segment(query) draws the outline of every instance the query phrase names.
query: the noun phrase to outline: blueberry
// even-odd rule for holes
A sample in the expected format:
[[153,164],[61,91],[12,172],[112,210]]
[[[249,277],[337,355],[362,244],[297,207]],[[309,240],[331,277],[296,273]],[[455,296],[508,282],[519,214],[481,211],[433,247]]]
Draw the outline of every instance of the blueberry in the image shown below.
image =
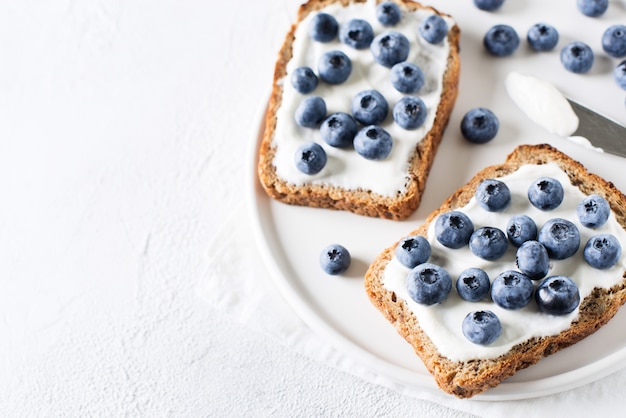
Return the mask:
[[318,64],[318,71],[320,79],[329,84],[340,84],[347,80],[351,73],[352,69],[352,64],[350,58],[344,53],[337,50],[327,52],[320,57]]
[[585,73],[590,70],[594,62],[594,54],[591,48],[585,43],[579,41],[575,41],[568,44],[561,50],[560,58],[565,69],[571,72],[580,74]]
[[318,78],[310,67],[298,67],[293,72],[290,79],[293,87],[295,88],[295,90],[302,94],[307,94],[313,91],[317,87],[318,83]]
[[520,40],[518,35],[514,28],[508,25],[500,24],[494,26],[488,30],[483,39],[483,45],[490,54],[494,56],[501,57],[508,56],[514,53],[519,46]]
[[463,136],[470,142],[480,144],[488,142],[496,136],[499,128],[499,121],[495,114],[489,109],[478,107],[469,110],[462,119],[461,124],[461,131]]
[[354,138],[358,130],[358,125],[352,116],[346,113],[340,112],[329,115],[320,125],[320,133],[323,140],[328,144],[334,147],[345,148],[350,147],[353,143]]
[[482,269],[471,267],[461,272],[456,283],[456,288],[457,292],[462,299],[472,302],[477,302],[485,298],[489,294],[491,285],[487,273]]
[[371,125],[363,128],[356,134],[354,141],[354,147],[357,153],[368,160],[382,160],[386,158],[391,151],[393,144],[393,140],[389,133],[380,127],[375,125]]
[[339,26],[337,20],[333,16],[326,13],[319,13],[312,18],[308,31],[310,37],[316,41],[321,42],[331,42],[337,35]]
[[548,177],[540,177],[529,186],[527,193],[528,198],[532,205],[541,210],[548,211],[555,209],[563,202],[564,192],[562,185],[558,180]]
[[507,185],[502,181],[494,179],[486,179],[480,183],[476,190],[475,195],[478,204],[487,211],[494,212],[500,211],[508,207],[511,201],[511,192]]
[[470,237],[474,231],[474,226],[470,218],[465,213],[458,211],[452,211],[443,214],[438,217],[435,224],[435,231],[436,239],[443,245],[448,248],[457,249],[469,244]]
[[399,126],[407,130],[413,130],[419,128],[425,121],[427,114],[427,109],[425,103],[418,97],[410,96],[406,96],[397,102],[392,111],[392,114],[395,121]]
[[435,14],[429,16],[424,20],[421,23],[418,28],[420,34],[428,43],[433,44],[438,44],[444,40],[447,35],[448,31],[448,26],[446,22],[440,15]]
[[561,218],[554,218],[547,221],[540,229],[538,235],[538,241],[543,244],[551,258],[559,260],[565,259],[575,254],[580,245],[580,235],[577,227],[571,221]]
[[384,66],[390,68],[397,63],[405,61],[409,54],[410,44],[408,39],[401,33],[394,31],[387,31],[375,37],[370,48],[375,61]]
[[375,90],[364,90],[355,95],[352,101],[352,114],[357,121],[364,125],[377,125],[383,122],[387,116],[389,109],[388,103],[382,94]]
[[613,72],[613,76],[615,81],[619,87],[625,90],[626,90],[626,59],[616,66]]
[[337,244],[332,244],[322,250],[319,260],[321,268],[328,274],[333,275],[343,274],[349,267],[351,262],[351,256],[348,250],[344,246]]
[[504,0],[474,0],[474,2],[475,6],[481,10],[488,11],[492,11],[496,10],[501,7],[504,2]]
[[605,198],[597,194],[592,194],[582,200],[577,207],[577,215],[580,222],[583,226],[591,228],[597,228],[605,224],[609,217],[610,213],[610,207]]
[[516,215],[509,220],[507,224],[506,230],[509,240],[514,246],[518,247],[528,240],[536,240],[538,230],[536,224],[533,219],[526,215]]
[[499,274],[494,280],[491,287],[491,296],[493,301],[502,308],[509,310],[515,310],[523,308],[531,301],[534,289],[534,285],[529,277],[518,271],[510,270]]
[[583,256],[589,265],[597,269],[606,269],[610,268],[617,263],[621,255],[621,245],[615,236],[611,234],[600,234],[590,238],[586,244],[583,251]]
[[539,284],[535,293],[535,300],[540,311],[547,314],[554,315],[564,315],[570,313],[576,309],[580,302],[580,296],[578,288],[575,282],[567,276],[553,276],[547,278]]
[[295,154],[295,162],[297,169],[306,174],[312,175],[316,174],[322,170],[326,164],[327,160],[327,156],[325,150],[318,144],[313,142],[309,142],[301,145],[297,150]]
[[603,14],[607,10],[608,6],[608,0],[577,0],[577,6],[580,12],[587,16],[592,17],[597,17]]
[[391,69],[390,74],[391,83],[395,89],[402,93],[408,94],[418,92],[424,84],[425,78],[423,71],[417,65],[405,61],[394,65]]
[[605,52],[612,57],[619,58],[626,56],[626,25],[612,25],[603,33],[602,40],[602,46]]
[[462,330],[463,334],[470,342],[481,345],[489,345],[496,341],[502,331],[502,327],[499,319],[496,314],[488,310],[482,311],[475,311],[467,314],[462,323]]
[[401,17],[401,11],[399,7],[396,3],[388,1],[378,4],[376,8],[376,16],[379,22],[384,26],[391,26],[395,25],[400,21]]
[[449,273],[441,267],[430,263],[422,263],[411,270],[407,277],[407,288],[409,295],[415,302],[426,305],[431,305],[442,302],[447,298],[452,286],[452,282]]
[[402,239],[396,247],[395,254],[400,263],[409,268],[413,268],[427,261],[431,254],[431,248],[429,243],[423,236],[415,235]]
[[557,45],[559,38],[558,31],[551,25],[543,23],[536,23],[528,30],[527,37],[527,41],[531,48],[536,51],[550,51]]
[[341,25],[339,32],[339,37],[340,41],[356,49],[364,49],[369,47],[374,38],[374,32],[372,27],[366,20],[360,19],[352,19]]
[[297,124],[303,127],[314,128],[318,127],[321,122],[323,121],[326,116],[326,105],[324,100],[318,96],[313,96],[304,98],[297,108],[295,114],[295,120]]
[[508,241],[506,236],[502,230],[494,227],[481,227],[473,232],[469,241],[469,247],[471,252],[475,255],[486,260],[495,260],[503,256],[507,249],[508,245]]
[[534,240],[530,240],[523,243],[518,249],[516,253],[516,264],[519,270],[533,280],[538,280],[543,278],[549,273],[550,262],[548,253],[545,247],[539,242]]

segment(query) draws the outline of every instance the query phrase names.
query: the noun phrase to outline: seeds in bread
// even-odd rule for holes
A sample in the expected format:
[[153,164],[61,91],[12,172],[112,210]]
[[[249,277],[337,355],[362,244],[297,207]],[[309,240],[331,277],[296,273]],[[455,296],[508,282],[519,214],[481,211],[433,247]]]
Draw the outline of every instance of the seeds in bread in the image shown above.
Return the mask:
[[[369,49],[357,50],[336,39],[329,43],[319,43],[310,39],[307,32],[308,21],[321,10],[340,17],[340,22],[357,17],[368,19],[377,34],[392,28],[383,27],[375,18],[375,7],[381,0],[311,0],[300,7],[297,19],[288,33],[282,46],[276,63],[272,90],[265,121],[265,129],[259,151],[258,176],[268,195],[282,202],[290,204],[349,211],[362,215],[398,220],[407,218],[418,207],[432,163],[457,96],[460,65],[458,52],[460,31],[449,16],[443,15],[449,23],[448,37],[441,44],[431,45],[418,38],[415,23],[438,11],[409,0],[396,0],[405,20],[412,19],[413,36],[408,61],[416,64],[424,70],[426,77],[424,87],[416,94],[428,105],[428,117],[423,127],[409,131],[396,126],[390,113],[381,126],[392,134],[394,144],[390,156],[384,161],[369,161],[357,155],[354,150],[333,148],[324,143],[316,129],[298,127],[293,122],[293,110],[302,97],[320,94],[326,101],[329,115],[336,112],[350,113],[350,100],[357,92],[370,88],[385,90],[390,109],[404,94],[394,90],[389,79],[389,69],[375,62]],[[341,50],[353,60],[352,75],[342,84],[330,85],[320,80],[318,87],[307,95],[298,94],[289,82],[290,73],[298,67],[308,66],[317,72],[317,57],[327,50]],[[298,145],[307,141],[314,141],[323,146],[328,154],[327,168],[316,175],[302,175],[293,166],[293,154]],[[300,58],[301,50],[306,50],[306,58]]]
[[[473,345],[467,352],[463,352],[469,343],[461,338],[453,340],[454,349],[443,343],[442,336],[433,331],[428,317],[443,314],[453,316],[452,310],[461,304],[459,296],[451,292],[446,301],[425,314],[397,287],[391,288],[388,275],[397,263],[393,260],[396,243],[382,252],[371,265],[365,277],[365,287],[370,300],[412,346],[442,390],[461,398],[469,398],[497,385],[520,370],[536,363],[543,358],[577,342],[593,333],[611,319],[626,300],[626,263],[623,255],[617,265],[606,271],[595,270],[590,274],[582,272],[592,267],[585,265],[580,250],[570,261],[576,264],[566,266],[581,290],[581,303],[573,313],[556,319],[541,314],[531,305],[516,311],[501,310],[503,334],[508,327],[524,326],[530,320],[530,327],[542,328],[542,321],[556,321],[559,327],[545,331],[536,331],[527,338],[511,339],[509,345],[500,340],[487,347]],[[523,170],[532,173],[540,169],[556,167],[563,175],[564,185],[573,193],[565,197],[599,194],[607,200],[611,208],[611,227],[623,246],[626,242],[626,197],[611,183],[589,172],[579,163],[548,145],[519,146],[502,164],[486,168],[453,194],[418,227],[407,235],[421,235],[433,241],[429,230],[438,216],[451,210],[463,210],[472,204],[476,188],[485,179],[509,178]],[[453,252],[455,260],[446,266],[443,253],[438,251],[435,244],[433,248],[434,262],[444,264],[454,278],[454,272],[471,266],[463,265],[468,259]],[[512,190],[513,200],[508,215],[515,216],[526,190]],[[561,260],[552,260],[550,276],[558,274],[558,269],[565,268]],[[467,311],[481,309],[485,306],[495,306],[491,301],[482,301],[477,305],[472,302]],[[581,236],[587,237],[600,232],[580,226]],[[509,255],[510,268],[515,269],[514,250]],[[451,330],[450,334],[460,334],[460,319],[459,330]],[[607,285],[597,285],[596,277]],[[477,227],[488,220],[476,221]],[[494,214],[490,212],[487,219],[493,219]],[[486,269],[490,261],[479,267]],[[459,318],[464,314],[459,309]],[[585,241],[581,239],[581,249]]]

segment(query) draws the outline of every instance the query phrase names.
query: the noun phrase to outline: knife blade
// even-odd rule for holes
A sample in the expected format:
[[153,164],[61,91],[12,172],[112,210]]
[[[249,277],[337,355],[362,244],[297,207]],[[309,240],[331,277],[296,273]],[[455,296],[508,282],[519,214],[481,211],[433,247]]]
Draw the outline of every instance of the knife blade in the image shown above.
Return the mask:
[[626,128],[618,123],[584,106],[573,100],[567,98],[574,112],[577,116],[579,120],[578,127],[571,136],[577,136],[586,138],[594,147],[602,149],[605,152],[611,153],[622,157],[626,157]]

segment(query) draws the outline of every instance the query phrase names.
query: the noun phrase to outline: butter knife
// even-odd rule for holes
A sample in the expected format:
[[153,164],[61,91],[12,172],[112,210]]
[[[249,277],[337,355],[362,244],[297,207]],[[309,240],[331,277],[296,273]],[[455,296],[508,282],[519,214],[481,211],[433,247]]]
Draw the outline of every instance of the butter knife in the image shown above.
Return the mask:
[[617,155],[622,157],[626,157],[626,128],[618,123],[607,118],[568,98],[568,101],[579,120],[578,127],[572,135],[574,137],[578,136],[586,138],[594,147],[599,148],[603,151]]

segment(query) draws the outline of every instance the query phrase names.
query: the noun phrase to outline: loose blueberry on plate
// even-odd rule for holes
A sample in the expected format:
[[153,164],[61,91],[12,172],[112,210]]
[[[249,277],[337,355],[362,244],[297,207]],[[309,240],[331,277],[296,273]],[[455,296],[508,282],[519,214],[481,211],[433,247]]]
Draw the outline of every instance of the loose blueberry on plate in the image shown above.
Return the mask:
[[391,135],[381,127],[375,125],[371,125],[363,128],[358,132],[354,139],[354,147],[357,153],[368,160],[384,160],[390,153],[393,145],[393,141]]
[[619,87],[625,90],[626,90],[626,59],[616,66],[613,72],[613,76],[615,81]]
[[528,30],[527,37],[527,42],[532,49],[539,52],[552,50],[557,45],[559,38],[558,31],[551,25],[543,23],[536,23]]
[[356,94],[353,99],[351,107],[354,118],[363,125],[377,125],[383,122],[388,115],[389,107],[386,99],[381,93],[375,90],[365,90]]
[[323,169],[327,162],[327,155],[323,148],[318,144],[314,142],[309,142],[301,145],[297,150],[295,154],[295,160],[296,168],[302,172],[311,175],[319,173]]
[[470,110],[463,116],[461,123],[461,131],[464,138],[473,143],[481,144],[491,141],[496,135],[499,128],[499,121],[495,114],[489,109],[478,107]]
[[465,213],[458,211],[452,211],[443,214],[438,217],[435,223],[435,231],[436,239],[443,245],[448,248],[457,249],[469,244],[470,237],[474,231],[474,226],[470,218]]
[[500,321],[496,314],[488,310],[482,311],[474,311],[467,314],[462,323],[462,330],[463,334],[470,342],[481,345],[489,345],[496,341],[501,334],[502,330],[501,322]]
[[583,257],[588,264],[597,269],[606,269],[610,268],[617,263],[621,255],[621,245],[615,236],[611,234],[600,234],[590,238],[586,244],[583,251]]
[[328,144],[334,147],[344,148],[352,146],[354,138],[358,130],[358,126],[357,123],[351,115],[341,112],[337,112],[326,118],[320,125],[320,134],[323,140]]
[[565,69],[571,72],[579,74],[585,73],[589,71],[593,65],[594,61],[594,54],[592,49],[585,43],[579,41],[575,41],[568,44],[561,50],[560,59]]
[[317,128],[326,116],[326,105],[324,100],[319,96],[313,96],[304,98],[297,108],[295,114],[295,121],[300,126],[310,128]]
[[576,283],[568,277],[564,276],[553,276],[547,278],[540,283],[535,293],[535,300],[538,307],[541,312],[552,315],[565,315],[574,311],[580,302],[580,294]]
[[612,57],[619,58],[626,56],[626,25],[612,25],[603,33],[602,40],[602,46],[605,52]]
[[319,261],[322,269],[329,275],[336,275],[344,273],[349,267],[351,263],[351,256],[348,250],[344,246],[337,244],[332,244],[328,246],[321,252]]
[[390,74],[390,80],[395,89],[402,93],[408,94],[418,92],[424,84],[425,77],[421,68],[414,64],[405,61],[394,65],[391,69]]
[[318,72],[320,79],[329,84],[340,84],[347,80],[351,73],[352,69],[352,64],[350,58],[344,53],[337,50],[327,52],[320,57],[318,64]]
[[388,31],[376,36],[371,44],[370,50],[376,62],[386,67],[391,68],[397,63],[405,61],[408,57],[410,46],[409,40],[401,33],[394,31]]
[[536,240],[538,230],[536,224],[533,219],[526,215],[516,215],[509,220],[507,224],[506,230],[509,240],[514,246],[518,247],[528,240]]
[[456,288],[457,292],[462,299],[472,302],[477,302],[483,299],[489,295],[491,284],[487,273],[482,269],[471,267],[461,272],[456,282]]
[[483,259],[491,261],[502,257],[506,252],[508,245],[508,241],[504,232],[497,228],[493,227],[481,227],[473,232],[469,241],[469,247],[471,252],[475,255]]
[[608,0],[577,0],[577,6],[580,12],[587,16],[592,17],[596,17],[600,16],[605,13],[608,7]]
[[378,4],[376,8],[376,16],[379,22],[384,26],[391,26],[395,25],[400,21],[401,17],[401,11],[399,7],[396,3],[388,1]]
[[397,102],[392,111],[392,114],[395,122],[404,129],[409,130],[413,130],[419,128],[425,121],[427,114],[427,109],[425,104],[420,98],[412,96],[406,96]]
[[430,244],[422,235],[414,235],[402,239],[396,247],[395,254],[399,262],[403,265],[409,268],[413,268],[427,261],[431,254],[431,249]]
[[580,234],[578,228],[569,220],[561,218],[552,218],[545,223],[538,232],[538,240],[546,249],[550,258],[561,260],[568,258],[575,254],[580,245]]
[[549,177],[540,177],[529,186],[527,194],[528,198],[532,205],[541,210],[548,211],[555,209],[562,203],[564,195],[564,191],[560,182],[556,179]]
[[332,15],[325,13],[319,13],[312,18],[308,31],[309,35],[313,40],[326,43],[332,41],[337,35],[339,26],[337,20]]
[[475,6],[481,10],[488,11],[492,11],[496,10],[501,7],[504,2],[504,0],[474,0],[474,2]]
[[530,278],[522,273],[514,270],[510,270],[499,274],[494,280],[491,287],[491,296],[493,301],[499,306],[504,309],[511,310],[521,309],[529,304],[532,298],[534,286]]
[[519,270],[533,280],[538,280],[543,278],[549,273],[550,262],[548,253],[545,247],[539,242],[534,240],[530,240],[523,243],[518,249],[516,253],[516,264]]
[[452,282],[449,273],[441,267],[431,263],[422,263],[411,270],[407,276],[407,288],[409,295],[415,302],[426,305],[431,305],[442,302],[447,298],[452,286]]
[[351,19],[339,27],[339,37],[340,41],[356,49],[364,49],[369,47],[374,38],[374,32],[372,26],[366,20],[360,19]]
[[598,228],[605,224],[609,217],[610,213],[610,207],[605,198],[597,194],[592,194],[583,199],[577,206],[577,215],[580,222],[583,226],[591,228]]
[[508,25],[500,24],[494,26],[488,30],[484,37],[483,42],[486,49],[491,55],[499,57],[509,56],[515,52],[519,45],[520,41],[519,37],[514,28]]
[[418,29],[420,34],[428,43],[433,44],[438,44],[444,40],[448,32],[448,26],[445,20],[440,16],[435,14],[429,16],[424,20],[420,24]]
[[507,185],[502,181],[495,179],[486,179],[480,183],[476,190],[475,195],[477,201],[481,207],[490,212],[496,212],[504,209],[511,203],[511,193]]
[[313,91],[317,87],[318,83],[318,78],[310,67],[303,66],[295,69],[290,78],[292,85],[295,89],[297,91],[302,94],[307,94]]

